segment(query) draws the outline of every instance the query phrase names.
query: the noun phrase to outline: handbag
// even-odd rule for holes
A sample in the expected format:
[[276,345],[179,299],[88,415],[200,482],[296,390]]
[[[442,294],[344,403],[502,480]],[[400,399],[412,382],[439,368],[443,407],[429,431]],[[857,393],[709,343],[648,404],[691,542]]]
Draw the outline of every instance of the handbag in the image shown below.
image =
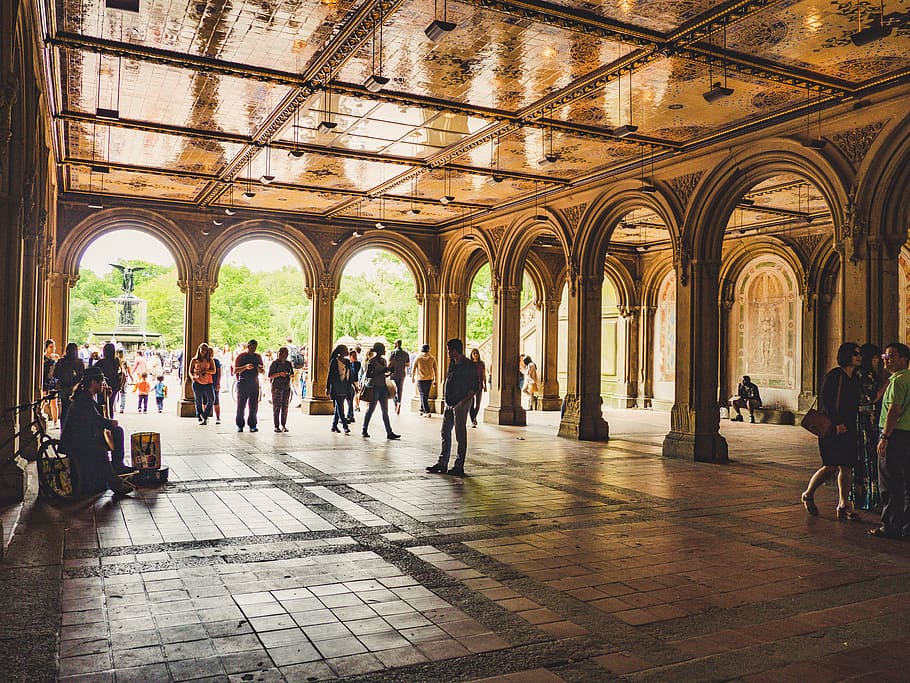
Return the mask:
[[[834,425],[831,419],[824,413],[814,408],[819,397],[816,398],[812,405],[801,420],[801,426],[821,439],[830,435],[834,429]],[[843,378],[839,378],[837,397],[835,406],[839,406]]]
[[396,395],[397,391],[397,387],[393,380],[392,380],[387,377],[385,381],[389,399],[394,399]]
[[371,403],[373,399],[373,386],[365,386],[361,389],[359,397],[362,402]]

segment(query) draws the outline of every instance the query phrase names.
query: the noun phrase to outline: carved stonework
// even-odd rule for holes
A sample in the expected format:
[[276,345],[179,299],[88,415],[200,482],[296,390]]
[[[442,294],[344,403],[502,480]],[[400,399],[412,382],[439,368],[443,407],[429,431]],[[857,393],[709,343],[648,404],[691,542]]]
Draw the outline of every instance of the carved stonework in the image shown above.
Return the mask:
[[618,306],[617,309],[621,317],[625,319],[636,319],[639,315],[640,311],[640,307],[634,306]]
[[573,235],[577,234],[578,227],[586,209],[588,203],[580,203],[580,204],[566,208],[563,212],[567,219],[571,231]]
[[564,398],[564,404],[563,419],[570,422],[577,422],[580,417],[581,411],[581,406],[579,397],[574,394],[566,394]]
[[824,237],[825,236],[821,233],[804,235],[794,238],[794,240],[806,257],[810,257]]
[[689,405],[685,404],[675,404],[671,410],[671,431],[686,434],[694,433],[695,429],[695,411],[690,409]]
[[692,255],[689,246],[683,241],[674,257],[674,265],[679,281],[680,286],[684,287],[688,286],[689,278],[689,271]]
[[881,132],[888,120],[869,124],[833,135],[832,139],[837,146],[855,166],[859,166],[873,143]]
[[506,227],[505,225],[501,225],[493,227],[489,231],[490,237],[496,252],[498,252],[503,240]]
[[315,232],[308,235],[316,248],[317,252],[321,255],[326,255],[333,251],[337,248],[337,244],[333,245],[332,243],[336,238],[331,234],[323,232]]
[[694,190],[697,186],[703,174],[703,170],[673,178],[670,183],[675,193],[683,206],[687,206],[689,198]]
[[12,108],[17,99],[19,90],[18,83],[13,79],[0,86],[0,174],[4,174],[8,155],[8,145],[12,136],[11,124],[12,116]]
[[431,283],[435,283],[438,281],[439,277],[440,268],[438,262],[430,261],[425,264],[425,270]]

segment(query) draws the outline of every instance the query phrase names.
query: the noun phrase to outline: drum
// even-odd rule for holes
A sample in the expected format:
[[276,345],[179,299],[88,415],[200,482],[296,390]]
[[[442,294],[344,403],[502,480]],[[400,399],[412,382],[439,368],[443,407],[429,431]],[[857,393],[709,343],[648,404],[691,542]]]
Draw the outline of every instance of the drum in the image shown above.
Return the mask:
[[156,432],[136,432],[131,435],[131,458],[132,466],[141,470],[156,470],[160,468],[162,463],[161,457],[160,434]]

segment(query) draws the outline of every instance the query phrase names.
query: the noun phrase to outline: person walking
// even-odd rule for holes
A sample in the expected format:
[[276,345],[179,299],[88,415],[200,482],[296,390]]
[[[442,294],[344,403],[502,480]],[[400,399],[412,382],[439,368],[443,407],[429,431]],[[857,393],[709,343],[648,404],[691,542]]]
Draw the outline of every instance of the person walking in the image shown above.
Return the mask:
[[[460,339],[454,338],[447,341],[446,348],[449,361],[444,388],[444,404],[443,421],[441,429],[441,452],[437,463],[426,468],[427,473],[446,473],[453,476],[465,477],[464,466],[467,447],[467,431],[466,426],[468,413],[478,386],[477,372],[472,361],[463,354],[463,345]],[[454,466],[447,470],[451,451],[453,428],[457,442],[457,454]]]
[[394,344],[394,349],[390,355],[388,363],[390,377],[394,383],[396,388],[396,392],[394,398],[395,414],[400,414],[404,381],[410,366],[410,356],[407,351],[402,348],[402,339],[397,339]]
[[118,392],[119,408],[120,414],[124,413],[126,405],[126,401],[127,387],[132,383],[133,379],[129,365],[125,360],[125,355],[123,349],[119,349],[116,353],[117,358],[120,364],[121,371],[120,380],[120,391]]
[[910,368],[910,348],[901,343],[894,342],[887,345],[885,352],[882,356],[886,369],[892,373],[884,393],[880,422],[880,436],[876,451],[879,458],[879,490],[882,502],[881,525],[869,531],[870,535],[880,538],[910,538],[910,465]]
[[66,345],[64,357],[57,362],[54,369],[54,377],[57,383],[58,394],[60,402],[60,417],[61,429],[63,429],[71,403],[74,388],[82,379],[85,368],[84,362],[79,358],[79,346],[71,341]]
[[151,391],[151,385],[148,380],[148,373],[142,373],[138,382],[134,384],[134,389],[138,394],[137,413],[147,413],[149,395]]
[[217,356],[213,356],[212,360],[215,367],[215,373],[213,376],[212,389],[213,387],[213,401],[212,405],[215,418],[216,425],[221,425],[221,412],[220,399],[222,375],[222,362]]
[[[348,353],[348,358],[350,362],[350,371],[351,385],[346,402],[347,409],[346,414],[347,422],[350,424],[355,422],[354,413],[355,409],[355,402],[358,402],[360,386],[359,385],[359,378],[362,365],[357,356],[356,351],[350,349]],[[359,402],[356,407],[359,412]]]
[[432,412],[429,403],[429,397],[432,386],[435,382],[438,370],[436,358],[430,352],[430,345],[424,344],[421,348],[421,352],[415,359],[412,374],[412,383],[416,382],[420,401],[420,415],[427,418],[431,418]]
[[[338,434],[343,430],[346,435],[350,433],[349,422],[346,416],[345,404],[352,389],[352,372],[347,346],[339,343],[333,350],[330,356],[326,387],[326,393],[333,400],[334,412],[331,431]],[[338,429],[340,422],[342,429]]]
[[155,394],[156,402],[158,413],[162,413],[164,408],[164,401],[167,395],[167,387],[164,382],[164,375],[158,375],[156,379],[156,383],[153,387]]
[[108,342],[102,348],[102,357],[95,365],[101,369],[107,385],[108,392],[105,396],[108,410],[107,414],[112,416],[114,413],[114,405],[118,395],[122,388],[123,373],[119,358],[117,357],[115,344]]
[[268,377],[271,382],[271,389],[274,429],[275,433],[288,432],[286,424],[292,391],[291,386],[294,374],[294,368],[292,363],[289,359],[289,348],[283,345],[278,352],[278,358],[270,363]]
[[196,354],[189,364],[189,374],[192,379],[192,387],[194,394],[197,419],[200,425],[207,425],[207,420],[212,414],[214,398],[213,389],[213,379],[216,371],[211,348],[204,342],[199,345]]
[[381,342],[377,342],[372,346],[373,355],[367,362],[365,373],[365,386],[372,389],[372,395],[369,408],[364,418],[362,429],[362,437],[369,438],[368,428],[370,420],[377,406],[381,409],[384,426],[389,440],[401,439],[400,435],[392,431],[388,413],[388,389],[385,381],[390,372],[384,357],[386,347]]
[[838,500],[836,515],[838,519],[858,519],[849,497],[852,482],[852,472],[856,463],[857,419],[860,400],[860,388],[855,373],[861,362],[861,351],[855,343],[847,342],[840,346],[837,353],[838,366],[829,371],[823,379],[819,400],[822,409],[834,426],[831,433],[818,438],[822,465],[811,477],[800,499],[809,515],[818,516],[818,509],[814,501],[814,492],[833,475],[837,474]]
[[537,396],[539,392],[539,377],[537,364],[527,354],[523,359],[526,377],[523,391],[529,395],[529,410],[534,410],[536,406]]
[[[57,383],[54,377],[54,370],[59,358],[56,352],[56,345],[54,339],[47,339],[44,344],[44,354],[42,360],[42,397],[46,398],[55,391],[57,387]],[[58,427],[59,411],[58,401],[56,397],[45,402],[45,411],[48,420],[52,421],[54,429]]]
[[471,352],[471,360],[474,364],[477,373],[478,385],[470,409],[470,417],[472,424],[472,429],[477,427],[477,419],[483,394],[487,390],[486,371],[486,365],[482,360],[478,349],[474,348]]
[[259,343],[254,338],[247,343],[247,350],[242,352],[235,358],[234,369],[238,384],[237,389],[237,399],[236,422],[238,432],[243,432],[245,421],[249,428],[250,432],[258,432],[258,409],[260,388],[259,383],[259,375],[264,372],[264,364],[261,355],[256,352]]

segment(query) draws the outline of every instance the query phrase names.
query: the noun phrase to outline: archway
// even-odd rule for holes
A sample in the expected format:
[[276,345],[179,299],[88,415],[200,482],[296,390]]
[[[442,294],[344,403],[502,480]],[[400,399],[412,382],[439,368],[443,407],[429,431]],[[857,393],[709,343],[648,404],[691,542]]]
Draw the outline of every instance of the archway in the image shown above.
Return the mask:
[[672,407],[675,397],[676,365],[676,314],[677,280],[675,270],[670,270],[663,278],[657,288],[654,310],[654,318],[652,384],[652,407],[659,409],[668,410]]
[[[223,256],[217,267],[218,286],[211,295],[209,309],[209,328],[208,341],[222,367],[219,400],[233,406],[236,396],[236,386],[231,370],[234,360],[249,340],[256,339],[267,373],[270,363],[275,360],[281,347],[288,347],[294,368],[291,407],[298,406],[306,395],[310,320],[310,305],[304,293],[306,282],[301,261],[287,246],[273,239],[259,237],[236,242]],[[261,381],[263,398],[268,402],[268,381]]]

